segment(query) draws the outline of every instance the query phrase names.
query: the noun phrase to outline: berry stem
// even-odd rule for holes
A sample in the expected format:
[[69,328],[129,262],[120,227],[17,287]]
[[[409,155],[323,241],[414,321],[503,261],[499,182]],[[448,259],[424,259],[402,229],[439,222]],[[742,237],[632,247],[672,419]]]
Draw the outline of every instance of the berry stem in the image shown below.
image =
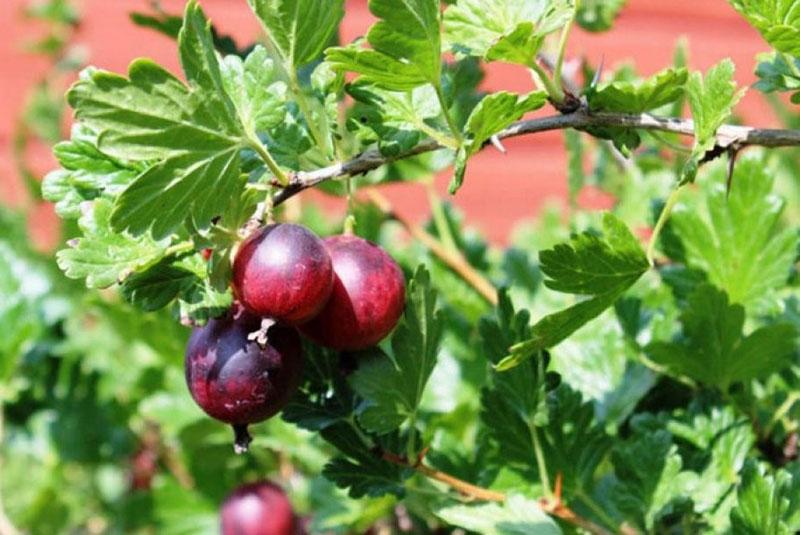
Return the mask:
[[353,177],[347,177],[345,180],[347,195],[347,215],[344,223],[344,227],[343,231],[344,235],[353,236],[356,225],[356,219],[354,213],[354,194]]
[[241,454],[245,453],[249,450],[249,446],[253,439],[248,430],[247,424],[233,424],[233,429],[235,438],[234,441],[234,450],[236,454]]

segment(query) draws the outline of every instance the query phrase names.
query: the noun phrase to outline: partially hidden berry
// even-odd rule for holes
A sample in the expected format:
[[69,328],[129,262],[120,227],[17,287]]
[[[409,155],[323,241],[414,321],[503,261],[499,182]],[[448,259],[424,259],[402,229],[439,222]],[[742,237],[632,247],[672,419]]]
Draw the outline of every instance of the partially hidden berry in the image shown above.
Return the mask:
[[285,223],[267,225],[254,233],[241,244],[233,262],[233,287],[234,293],[246,310],[256,315],[269,318],[291,325],[298,325],[312,319],[322,308],[330,295],[333,285],[333,276],[331,260],[321,240],[309,230],[299,225]]
[[336,350],[356,351],[372,346],[384,338],[395,326],[403,311],[405,300],[405,286],[403,274],[396,262],[379,246],[356,236],[343,235],[326,238],[324,242],[332,259],[334,275],[334,289],[326,305],[314,319],[300,327],[301,332],[317,343]]
[[263,481],[244,485],[238,488],[228,496],[222,506],[221,513],[221,535],[297,535],[301,534],[300,523],[293,511],[289,501],[281,488],[269,481]]
[[301,343],[297,332],[292,328],[272,324],[266,331],[266,343],[260,344],[256,339],[262,324],[261,319],[243,312],[232,309],[225,317],[211,320],[203,327],[195,328],[188,343],[185,360],[185,372],[187,384],[194,400],[208,415],[233,426],[236,436],[236,452],[246,451],[250,438],[246,425],[265,420],[281,410],[295,391],[301,378],[303,360]]

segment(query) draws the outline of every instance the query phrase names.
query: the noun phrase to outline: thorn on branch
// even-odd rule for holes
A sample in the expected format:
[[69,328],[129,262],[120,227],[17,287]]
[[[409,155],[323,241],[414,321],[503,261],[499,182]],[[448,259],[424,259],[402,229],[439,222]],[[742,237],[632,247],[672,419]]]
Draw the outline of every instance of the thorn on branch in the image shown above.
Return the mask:
[[506,155],[507,151],[506,148],[505,148],[497,135],[494,135],[490,137],[490,141],[493,146],[501,153]]
[[726,183],[726,196],[729,196],[731,190],[736,161],[739,153],[740,148],[736,145],[731,145],[727,151],[728,157],[728,161]]

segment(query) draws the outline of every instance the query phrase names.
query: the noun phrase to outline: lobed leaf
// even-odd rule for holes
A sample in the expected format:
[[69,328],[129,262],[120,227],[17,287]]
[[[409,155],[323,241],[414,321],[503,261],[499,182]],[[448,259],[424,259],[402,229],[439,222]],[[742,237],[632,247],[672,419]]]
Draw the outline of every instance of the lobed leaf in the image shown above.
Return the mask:
[[326,59],[334,69],[354,72],[359,75],[358,80],[375,84],[385,89],[403,91],[428,83],[439,86],[441,74],[441,36],[439,4],[436,0],[369,0],[370,11],[380,20],[371,27],[366,38],[372,49],[367,50],[356,45],[329,48],[326,52]]
[[688,266],[705,272],[710,282],[725,291],[732,302],[761,310],[765,309],[775,291],[786,283],[792,269],[800,241],[800,236],[793,228],[779,229],[779,222],[785,207],[785,200],[772,193],[774,182],[772,170],[761,157],[748,157],[739,160],[733,173],[731,192],[726,191],[724,172],[721,167],[707,177],[704,186],[705,206],[690,199],[676,206],[672,219],[672,225],[684,249],[685,261]]
[[562,532],[560,528],[541,508],[537,501],[517,495],[511,495],[504,503],[486,503],[474,505],[450,505],[436,509],[436,515],[447,523],[470,531],[487,535],[560,535]]
[[535,0],[531,1],[517,0],[460,0],[447,8],[444,15],[445,37],[446,46],[455,52],[481,57],[487,60],[529,65],[533,62],[547,35],[565,25],[576,8],[571,0]]
[[59,251],[56,256],[58,264],[68,277],[86,279],[86,285],[91,288],[106,288],[125,279],[134,272],[146,268],[160,260],[165,254],[167,242],[155,240],[147,235],[135,237],[113,231],[110,223],[112,206],[109,200],[98,199],[86,211],[77,223],[84,235],[75,241],[73,247]]
[[794,0],[729,0],[732,6],[758,30],[767,42],[777,50],[800,57],[800,5]]
[[275,45],[288,65],[294,68],[307,64],[316,59],[334,36],[344,15],[344,0],[328,0],[324,2],[317,0],[247,0],[251,8],[263,25],[270,39]]
[[453,194],[459,189],[463,182],[467,159],[479,151],[490,137],[506,128],[527,113],[541,108],[546,103],[547,99],[545,92],[533,92],[524,96],[520,96],[504,91],[485,96],[472,111],[467,120],[464,130],[465,142],[457,154],[454,175],[448,190]]
[[708,284],[703,284],[697,288],[689,298],[688,305],[681,316],[684,338],[675,342],[654,341],[644,349],[653,360],[666,366],[675,373],[684,375],[726,391],[731,383],[758,378],[779,370],[790,363],[798,333],[793,325],[786,323],[777,323],[762,327],[745,336],[743,331],[745,312],[741,305],[729,303],[727,294]]
[[698,72],[691,73],[687,82],[686,88],[689,104],[693,116],[695,138],[692,152],[682,171],[681,178],[681,183],[693,182],[699,165],[703,158],[716,144],[716,131],[728,118],[732,112],[733,108],[744,95],[745,89],[737,91],[735,82],[733,78],[735,67],[731,59],[725,59],[709,69],[704,77]]
[[610,213],[605,213],[603,220],[605,239],[587,231],[573,238],[569,244],[559,244],[550,250],[540,253],[541,268],[546,277],[545,286],[556,291],[589,296],[589,298],[561,311],[545,316],[532,327],[532,338],[512,346],[510,355],[497,364],[498,369],[503,370],[511,368],[538,351],[555,346],[613,304],[650,266],[638,241],[624,224]]

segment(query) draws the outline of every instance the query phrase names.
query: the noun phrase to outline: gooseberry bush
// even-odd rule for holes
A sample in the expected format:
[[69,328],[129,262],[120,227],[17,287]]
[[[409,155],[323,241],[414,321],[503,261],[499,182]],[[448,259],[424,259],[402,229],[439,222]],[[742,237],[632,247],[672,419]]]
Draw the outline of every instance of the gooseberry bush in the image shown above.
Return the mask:
[[[198,0],[188,1],[183,16],[138,13],[133,21],[175,37],[183,73],[171,73],[149,59],[136,59],[124,75],[87,67],[66,95],[75,118],[70,138],[53,147],[60,167],[43,178],[42,193],[64,221],[65,246],[53,262],[29,249],[19,215],[5,211],[0,251],[4,438],[2,484],[3,532],[314,533],[713,533],[788,534],[800,531],[800,276],[800,130],[800,7],[792,0],[729,0],[774,49],[757,58],[757,89],[766,93],[787,128],[761,129],[735,124],[735,106],[746,90],[735,85],[733,63],[726,58],[703,73],[688,70],[685,47],[677,46],[674,65],[642,78],[631,67],[566,69],[570,30],[609,31],[625,0],[369,0],[375,21],[363,39],[339,44],[337,27],[346,15],[343,0],[247,0],[264,33],[260,42],[243,48],[211,25]],[[448,174],[453,196],[467,179],[503,181],[502,168],[492,177],[470,177],[469,160],[482,150],[505,150],[502,139],[562,129],[568,156],[568,208],[551,208],[518,228],[506,249],[490,244],[446,202],[431,192],[431,219],[421,226],[395,210],[380,189],[389,182],[430,182],[434,174]],[[530,92],[482,91],[482,68],[491,61],[513,64],[530,72]],[[348,199],[339,218],[322,214],[303,192],[312,188]],[[604,212],[582,208],[577,195],[588,186],[611,195],[614,207]]]

